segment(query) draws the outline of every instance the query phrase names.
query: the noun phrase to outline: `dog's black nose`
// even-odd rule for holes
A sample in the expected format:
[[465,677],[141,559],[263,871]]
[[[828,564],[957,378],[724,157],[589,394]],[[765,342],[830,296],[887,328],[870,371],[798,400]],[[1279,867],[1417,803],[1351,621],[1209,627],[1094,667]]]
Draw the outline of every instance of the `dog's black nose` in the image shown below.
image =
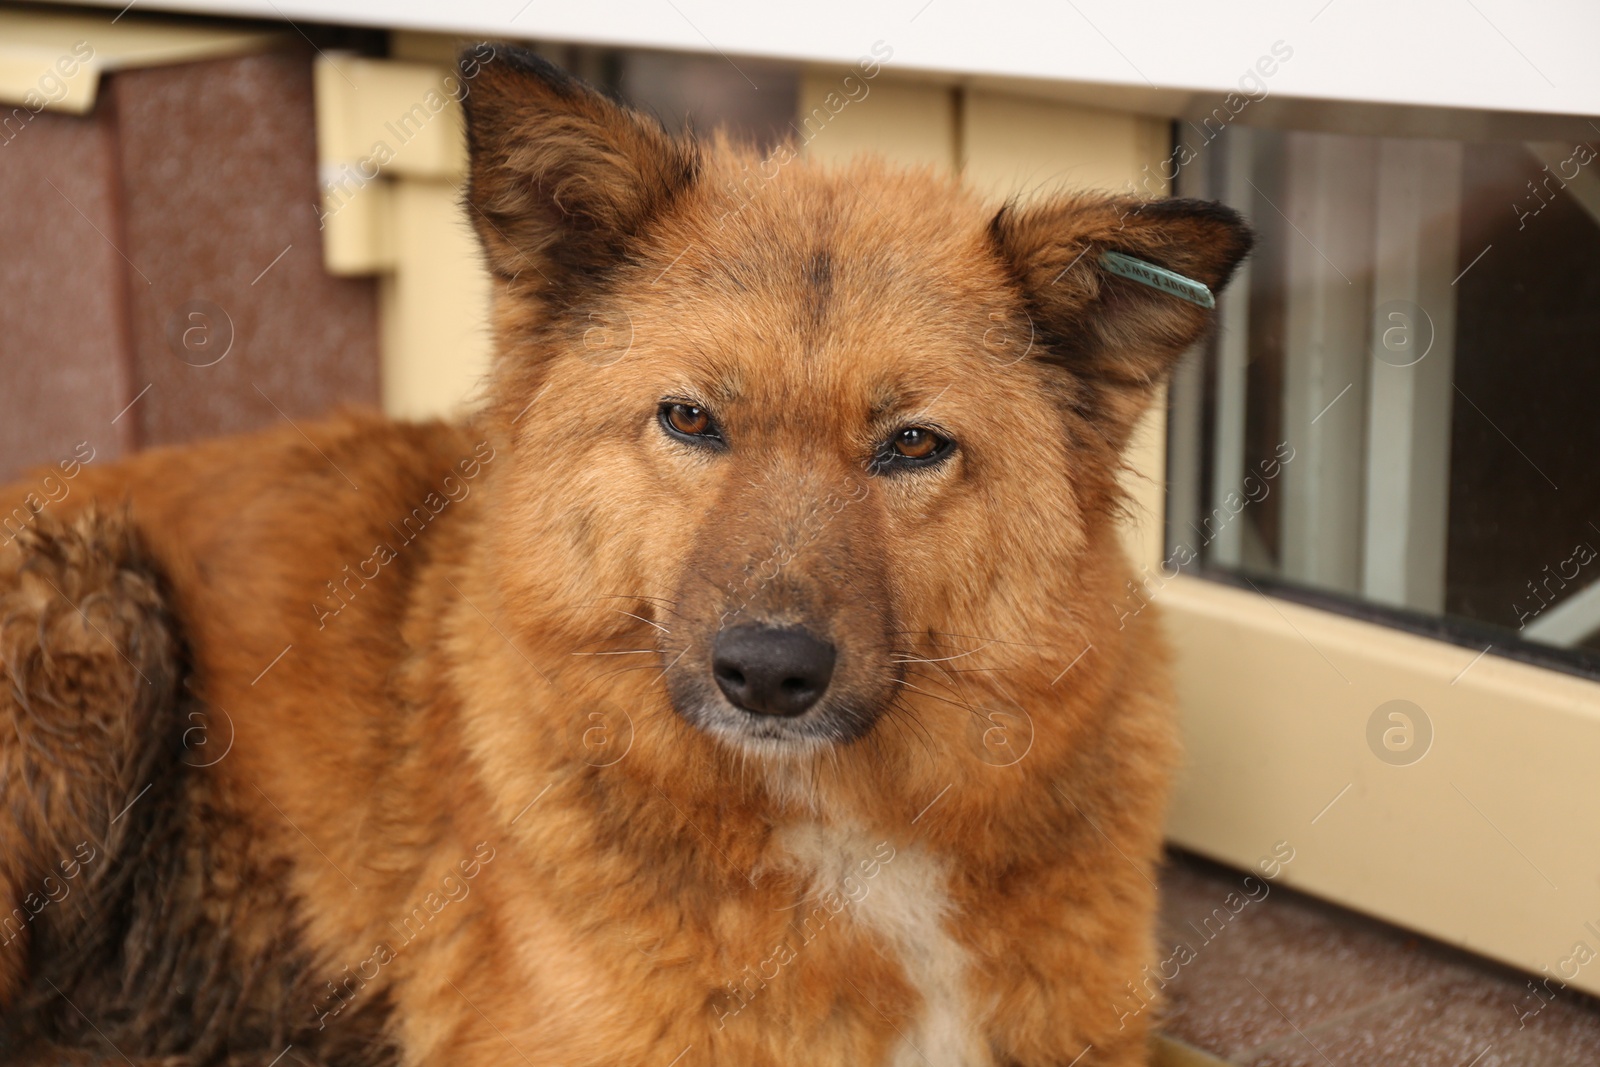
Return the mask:
[[713,673],[720,688],[732,703],[752,713],[781,716],[798,716],[819,700],[831,681],[836,655],[834,647],[803,630],[754,625],[744,625],[720,632],[713,649]]

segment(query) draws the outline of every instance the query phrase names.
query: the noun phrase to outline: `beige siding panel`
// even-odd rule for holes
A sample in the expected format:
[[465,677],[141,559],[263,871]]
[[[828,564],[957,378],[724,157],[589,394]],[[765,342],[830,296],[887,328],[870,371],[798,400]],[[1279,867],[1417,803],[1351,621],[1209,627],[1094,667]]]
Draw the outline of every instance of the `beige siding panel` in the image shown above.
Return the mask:
[[951,87],[898,79],[884,72],[869,80],[851,68],[817,68],[807,70],[801,80],[795,136],[809,156],[826,161],[844,160],[860,154],[878,154],[899,164],[955,167],[958,160],[956,94]]
[[1543,968],[1577,988],[1600,994],[1600,964],[1562,966],[1579,942],[1600,950],[1600,837],[1586,829],[1600,825],[1600,684],[1580,679],[1300,605],[1194,578],[1177,577],[1157,597],[1175,645],[1187,758],[1170,818],[1169,837],[1182,846],[1237,866],[1249,866],[1281,840],[1295,847],[1295,860],[1283,870],[1287,884],[1536,973]]
[[457,187],[446,181],[404,180],[391,186],[395,270],[385,277],[381,295],[383,330],[383,407],[395,417],[420,419],[457,413],[476,395],[490,365],[491,347],[488,327],[490,280],[481,263],[476,238],[460,211]]
[[961,122],[965,178],[976,188],[995,195],[1034,194],[1066,189],[1091,189],[1161,195],[1165,186],[1147,176],[1168,153],[1168,121],[1140,115],[1061,104],[1044,100],[974,89],[963,94]]
[[401,61],[345,56],[320,57],[316,69],[319,164],[323,181],[322,236],[324,261],[337,274],[381,274],[382,407],[393,417],[420,419],[455,415],[471,403],[488,371],[491,353],[488,323],[490,281],[480,259],[475,235],[462,213],[461,190],[465,167],[461,110],[451,93],[457,86],[449,58],[457,46],[450,38],[406,33],[396,42]]

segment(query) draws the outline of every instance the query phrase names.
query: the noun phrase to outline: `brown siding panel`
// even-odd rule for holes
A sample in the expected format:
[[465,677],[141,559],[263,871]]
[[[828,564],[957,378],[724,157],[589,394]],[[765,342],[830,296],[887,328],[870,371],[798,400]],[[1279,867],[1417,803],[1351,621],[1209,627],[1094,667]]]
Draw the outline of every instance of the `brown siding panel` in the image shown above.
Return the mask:
[[24,469],[70,457],[79,442],[89,441],[98,462],[119,454],[119,429],[128,429],[126,417],[116,427],[110,422],[127,402],[125,376],[128,358],[123,318],[126,265],[112,243],[117,237],[114,155],[116,144],[104,115],[81,117],[40,112],[0,143],[0,482],[14,478]]
[[[151,281],[130,286],[134,345],[132,390],[153,386],[136,408],[142,446],[185,441],[319,415],[340,403],[377,404],[379,397],[376,286],[372,280],[332,278],[323,271],[316,213],[317,183],[311,52],[295,50],[114,74],[108,89],[119,132],[128,254]],[[232,323],[232,347],[220,362],[203,367],[224,338]],[[227,316],[186,317],[196,301],[208,302]],[[188,329],[193,352],[171,343]]]
[[[43,112],[0,136],[0,444],[0,481],[28,467],[71,456],[78,441],[90,441],[97,464],[131,448],[186,441],[316,416],[342,404],[376,405],[380,397],[377,282],[330,277],[324,270],[315,206],[318,194],[310,48],[118,72],[106,77],[95,112],[84,118]],[[206,367],[226,343],[231,321],[232,342],[226,356]]]

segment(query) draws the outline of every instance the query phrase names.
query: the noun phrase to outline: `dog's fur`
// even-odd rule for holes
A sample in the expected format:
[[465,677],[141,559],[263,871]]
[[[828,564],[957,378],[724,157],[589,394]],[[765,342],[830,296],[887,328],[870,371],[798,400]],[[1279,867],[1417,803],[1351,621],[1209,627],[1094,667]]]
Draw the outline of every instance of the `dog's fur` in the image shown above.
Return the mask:
[[[1150,612],[1118,618],[1129,566],[1117,543],[1120,453],[1165,372],[1207,325],[1201,308],[1102,271],[1097,253],[1114,248],[1221,287],[1250,244],[1239,217],[1215,205],[1074,195],[996,211],[946,177],[863,162],[840,170],[674,135],[515,49],[500,49],[466,99],[472,167],[468,206],[495,278],[497,359],[482,412],[462,425],[399,425],[359,415],[81,469],[66,500],[24,507],[25,527],[0,554],[0,894],[8,943],[0,946],[0,1057],[9,1063],[605,1065],[1125,1065],[1145,1062],[1147,1018],[1117,1008],[1150,957],[1154,867],[1173,744],[1161,645]],[[832,686],[812,712],[781,722],[742,712],[717,694],[709,654],[719,630],[750,621],[810,629],[839,651]],[[936,467],[882,469],[882,443],[906,426],[932,427],[956,444]],[[712,411],[724,444],[673,439],[657,415],[666,399]]]

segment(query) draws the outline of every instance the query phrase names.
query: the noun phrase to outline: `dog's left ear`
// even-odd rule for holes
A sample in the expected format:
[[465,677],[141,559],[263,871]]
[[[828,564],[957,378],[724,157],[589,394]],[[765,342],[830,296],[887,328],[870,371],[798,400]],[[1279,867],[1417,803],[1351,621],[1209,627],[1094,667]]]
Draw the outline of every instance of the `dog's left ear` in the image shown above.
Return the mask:
[[1196,281],[1214,293],[1219,292],[1252,245],[1253,236],[1240,214],[1218,203],[1178,199],[1144,201],[1125,197],[1070,196],[1023,208],[1007,204],[990,223],[990,239],[1018,285],[1033,323],[1036,356],[1063,365],[1074,377],[1075,405],[1119,451],[1162,380],[1183,353],[1207,328],[1213,312],[1176,294],[1114,273],[1101,256],[1111,251]]
[[691,140],[672,136],[656,121],[598,92],[528,50],[495,43],[464,52],[460,60],[470,165],[469,214],[480,236],[490,270],[503,278],[530,281],[548,297],[588,284],[626,254],[629,240],[695,182],[699,166],[698,150]]

